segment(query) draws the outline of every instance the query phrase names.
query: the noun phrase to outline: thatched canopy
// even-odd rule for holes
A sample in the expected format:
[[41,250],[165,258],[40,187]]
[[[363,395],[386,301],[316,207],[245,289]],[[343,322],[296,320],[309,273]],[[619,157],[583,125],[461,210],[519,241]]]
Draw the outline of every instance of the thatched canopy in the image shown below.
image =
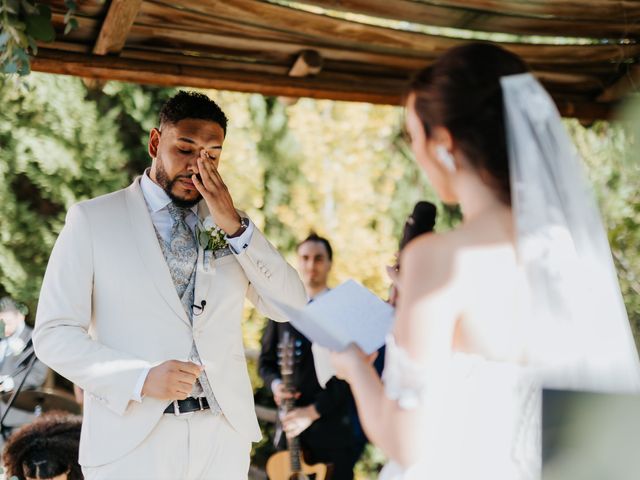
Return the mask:
[[269,95],[300,96],[392,104],[400,104],[407,79],[417,70],[425,66],[450,47],[466,42],[468,37],[492,39],[523,57],[551,92],[563,114],[588,120],[608,117],[615,104],[640,78],[636,62],[640,53],[640,2],[629,0],[395,0],[146,0],[78,1],[78,29],[65,36],[63,19],[66,11],[63,0],[49,0],[58,37],[55,43],[42,45],[31,66],[35,70],[103,80],[109,79],[161,85],[179,85],[256,92]]

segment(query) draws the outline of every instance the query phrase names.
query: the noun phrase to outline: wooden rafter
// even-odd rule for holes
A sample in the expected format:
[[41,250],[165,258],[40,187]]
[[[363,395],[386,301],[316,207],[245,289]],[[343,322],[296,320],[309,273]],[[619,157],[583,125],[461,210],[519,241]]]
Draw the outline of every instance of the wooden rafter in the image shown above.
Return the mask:
[[[305,77],[299,78],[246,70],[227,70],[126,58],[110,57],[89,57],[80,53],[43,50],[32,61],[32,68],[36,71],[93,78],[99,80],[113,80],[167,86],[185,86],[259,93],[266,95],[368,102],[372,103],[398,105],[402,103],[407,82],[403,79],[391,80],[377,79],[369,76],[341,75],[324,76],[324,70],[316,77]],[[588,120],[608,118],[615,104],[591,102],[578,98],[558,98],[554,96],[561,114]]]
[[[279,0],[87,0],[79,2],[76,17],[80,26],[51,44],[39,44],[41,51],[33,61],[33,70],[89,77],[94,84],[111,79],[169,86],[179,85],[255,92],[270,95],[396,104],[401,102],[410,76],[431,63],[449,48],[469,42],[444,30],[439,32],[403,27],[392,22],[378,24],[357,14],[421,24],[496,32],[572,36],[608,37],[608,41],[554,45],[532,38],[499,44],[522,57],[555,99],[561,113],[587,120],[608,117],[615,102],[637,81],[640,71],[634,65],[640,57],[640,2],[599,0],[530,0],[346,0],[298,0],[292,3]],[[65,0],[49,0],[57,33],[64,29]],[[356,14],[343,16],[303,7],[299,3]],[[301,52],[311,52],[320,62],[302,62]]]
[[[358,101],[382,104],[400,104],[402,97],[401,93],[404,89],[402,82],[381,81],[375,82],[363,77],[345,75],[337,79],[323,79],[315,77],[298,78],[294,77],[256,73],[250,71],[218,70],[193,66],[180,65],[113,57],[89,57],[82,54],[41,49],[38,55],[32,59],[32,69],[36,71],[85,77],[101,80],[113,80],[167,86],[184,86],[260,93],[264,95],[321,98],[337,100]],[[364,89],[362,83],[368,83]]]
[[107,14],[103,22],[92,52],[97,55],[116,54],[121,52],[126,42],[127,37],[142,3],[142,0],[112,0],[109,7]]
[[[543,16],[536,12],[509,8],[503,5],[501,9],[492,8],[480,2],[467,1],[464,9],[453,2],[449,5],[443,5],[443,2],[419,2],[412,0],[395,0],[391,2],[387,0],[297,0],[303,3],[327,9],[368,15],[374,17],[397,20],[432,26],[458,28],[486,32],[496,32],[520,35],[550,35],[557,36],[560,31],[566,36],[603,38],[601,37],[618,38],[626,36],[635,37],[640,36],[640,22],[624,18],[620,20],[604,17],[584,19],[575,17],[584,9],[572,14],[571,18],[559,17],[548,14]],[[633,8],[640,18],[640,10],[636,3]],[[550,5],[555,2],[546,2]]]

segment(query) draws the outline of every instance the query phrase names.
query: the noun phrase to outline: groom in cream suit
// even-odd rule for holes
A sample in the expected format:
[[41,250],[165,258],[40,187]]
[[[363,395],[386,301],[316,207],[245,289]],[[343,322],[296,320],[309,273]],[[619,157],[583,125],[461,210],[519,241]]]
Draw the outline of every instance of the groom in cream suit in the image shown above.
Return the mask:
[[240,323],[245,296],[269,318],[286,320],[271,300],[303,307],[307,296],[296,272],[235,205],[217,169],[228,120],[217,104],[202,94],[181,91],[162,107],[159,127],[150,131],[149,145],[152,166],[128,188],[75,205],[68,212],[65,225],[52,252],[42,288],[33,339],[38,358],[85,390],[84,415],[79,458],[86,479],[247,479],[250,444],[261,437],[254,411],[252,391],[245,362]]

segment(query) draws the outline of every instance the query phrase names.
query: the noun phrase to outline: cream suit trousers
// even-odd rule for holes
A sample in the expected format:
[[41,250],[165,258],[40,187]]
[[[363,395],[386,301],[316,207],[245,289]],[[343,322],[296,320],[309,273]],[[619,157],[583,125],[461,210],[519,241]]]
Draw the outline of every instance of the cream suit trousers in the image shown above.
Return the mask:
[[170,414],[165,414],[145,440],[133,450],[120,459],[102,466],[92,467],[83,467],[83,473],[86,480],[247,480],[250,458],[251,443],[233,430],[223,415],[212,415],[208,410],[177,416]]

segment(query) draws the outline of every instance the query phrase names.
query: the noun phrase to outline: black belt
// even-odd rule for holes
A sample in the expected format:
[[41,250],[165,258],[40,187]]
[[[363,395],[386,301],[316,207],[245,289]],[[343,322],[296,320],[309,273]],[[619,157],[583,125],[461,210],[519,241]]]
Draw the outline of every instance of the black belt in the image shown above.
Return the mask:
[[165,414],[173,414],[178,415],[209,409],[210,407],[206,398],[204,397],[200,397],[196,398],[192,397],[188,397],[187,399],[174,401],[170,404],[167,407],[164,411]]

